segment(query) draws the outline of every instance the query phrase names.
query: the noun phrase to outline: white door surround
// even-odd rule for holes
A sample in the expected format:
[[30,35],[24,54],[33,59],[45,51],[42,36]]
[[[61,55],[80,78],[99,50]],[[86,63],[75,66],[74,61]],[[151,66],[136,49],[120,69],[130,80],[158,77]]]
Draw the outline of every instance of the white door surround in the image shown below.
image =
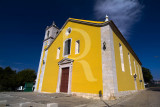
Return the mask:
[[58,78],[57,85],[56,93],[60,93],[61,77],[62,75],[62,68],[66,68],[69,67],[69,73],[68,86],[68,92],[66,93],[71,94],[71,88],[72,74],[72,68],[73,62],[74,60],[67,58],[66,58],[62,59],[62,60],[58,62],[59,68]]

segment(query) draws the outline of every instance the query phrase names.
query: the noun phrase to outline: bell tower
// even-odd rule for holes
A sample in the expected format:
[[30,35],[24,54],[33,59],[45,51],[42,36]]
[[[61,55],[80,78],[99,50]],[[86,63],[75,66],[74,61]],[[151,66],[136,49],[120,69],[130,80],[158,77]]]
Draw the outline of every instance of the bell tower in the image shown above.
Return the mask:
[[45,33],[44,42],[47,41],[47,45],[49,45],[56,37],[59,31],[59,29],[56,25],[54,21],[53,21],[52,25],[46,27]]
[[54,20],[52,24],[52,25],[46,27],[45,34],[43,42],[42,53],[41,51],[41,56],[39,64],[38,72],[35,86],[35,90],[33,91],[37,92],[41,92],[42,88],[42,84],[45,70],[45,67],[46,63],[45,65],[47,58],[48,50],[45,50],[45,48],[47,48],[53,41],[57,36],[58,32],[59,32],[59,28],[56,26]]

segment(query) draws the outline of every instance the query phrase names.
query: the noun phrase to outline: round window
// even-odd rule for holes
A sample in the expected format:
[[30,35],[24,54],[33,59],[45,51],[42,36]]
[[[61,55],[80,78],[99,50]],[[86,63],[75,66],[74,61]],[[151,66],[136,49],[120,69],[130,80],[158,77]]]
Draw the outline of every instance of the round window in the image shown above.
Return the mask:
[[72,30],[70,26],[66,31],[66,35],[69,35],[70,34]]

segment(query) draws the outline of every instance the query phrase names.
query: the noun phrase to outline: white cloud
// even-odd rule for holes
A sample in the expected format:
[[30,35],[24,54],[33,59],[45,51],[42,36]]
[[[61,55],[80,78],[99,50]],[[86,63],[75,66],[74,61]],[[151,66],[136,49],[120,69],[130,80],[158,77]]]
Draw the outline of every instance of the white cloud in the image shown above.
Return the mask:
[[136,22],[140,19],[142,11],[143,5],[137,0],[97,0],[95,5],[94,8],[95,14],[97,19],[102,20],[102,19],[105,20],[104,17],[105,19],[106,13],[109,17],[109,19],[114,21],[114,22],[121,32],[125,37],[126,38],[128,38],[128,36],[130,32],[131,27],[133,26],[135,22]]

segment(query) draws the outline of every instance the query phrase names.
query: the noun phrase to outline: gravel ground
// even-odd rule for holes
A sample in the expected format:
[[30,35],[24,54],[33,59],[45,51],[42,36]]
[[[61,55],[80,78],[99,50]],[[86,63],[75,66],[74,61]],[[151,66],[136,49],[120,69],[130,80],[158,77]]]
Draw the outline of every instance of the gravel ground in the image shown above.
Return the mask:
[[[58,107],[109,107],[107,106],[114,107],[160,107],[160,88],[150,88],[150,89],[143,91],[138,92],[128,96],[122,97],[116,100],[108,101],[103,101],[99,99],[95,100],[96,99],[88,99],[80,97],[74,96],[70,96],[66,94],[55,94],[57,93],[51,94],[42,93],[28,92],[1,92],[0,95],[0,101],[7,101],[7,103],[8,107],[18,107],[17,105],[21,104],[19,103],[24,103],[28,102],[32,103],[32,107],[40,107],[39,105],[45,105],[49,103],[58,103]],[[42,106],[44,107],[46,106]]]

